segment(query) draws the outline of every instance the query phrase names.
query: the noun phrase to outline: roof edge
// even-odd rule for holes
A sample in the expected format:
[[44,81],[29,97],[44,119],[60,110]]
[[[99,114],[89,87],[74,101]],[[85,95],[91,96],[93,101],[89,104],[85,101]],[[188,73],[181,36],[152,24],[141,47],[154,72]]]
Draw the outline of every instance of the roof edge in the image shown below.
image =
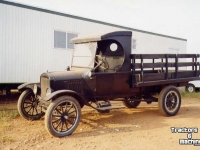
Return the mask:
[[166,35],[154,33],[152,32],[145,31],[132,28],[119,25],[105,22],[91,19],[86,18],[77,16],[64,13],[50,10],[36,7],[35,6],[31,6],[19,3],[12,2],[8,1],[0,1],[0,3],[8,5],[10,5],[23,8],[39,11],[43,12],[57,15],[62,16],[68,17],[72,18],[86,21],[91,22],[97,23],[110,26],[119,28],[133,31],[144,33],[148,34],[153,35],[169,38],[183,41],[187,41],[187,39],[180,38]]

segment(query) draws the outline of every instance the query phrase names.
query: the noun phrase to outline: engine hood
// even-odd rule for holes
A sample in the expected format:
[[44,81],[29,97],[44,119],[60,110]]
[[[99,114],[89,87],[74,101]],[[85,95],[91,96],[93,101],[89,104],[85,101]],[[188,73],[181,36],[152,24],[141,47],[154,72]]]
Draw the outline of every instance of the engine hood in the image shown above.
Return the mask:
[[79,93],[83,92],[82,91],[83,80],[83,76],[88,73],[89,70],[87,69],[78,69],[75,71],[69,71],[51,72],[43,73],[41,76],[40,81],[42,89],[42,91],[48,89],[46,88],[50,88],[54,91],[61,90],[66,90],[66,89],[75,91]]
[[44,73],[40,76],[42,77],[46,77],[50,79],[52,81],[60,81],[71,80],[82,79],[82,75],[83,75],[85,71],[62,71],[58,72],[52,72]]

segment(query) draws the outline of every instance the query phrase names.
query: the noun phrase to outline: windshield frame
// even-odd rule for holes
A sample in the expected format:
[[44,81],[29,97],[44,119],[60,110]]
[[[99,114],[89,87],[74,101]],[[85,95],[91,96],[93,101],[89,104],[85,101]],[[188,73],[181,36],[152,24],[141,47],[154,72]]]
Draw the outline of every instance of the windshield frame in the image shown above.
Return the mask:
[[[97,48],[97,42],[90,42],[86,43],[78,43],[74,45],[74,50],[72,55],[72,59],[71,66],[73,68],[82,68],[93,69],[95,64],[93,63],[95,63],[95,59]],[[83,46],[84,50],[86,50],[85,52],[81,52],[80,54],[81,49],[81,45]],[[83,55],[81,56],[79,56],[75,53],[77,52],[79,54]],[[87,53],[91,55],[90,56],[88,55],[87,57]],[[88,64],[90,65],[85,65]]]

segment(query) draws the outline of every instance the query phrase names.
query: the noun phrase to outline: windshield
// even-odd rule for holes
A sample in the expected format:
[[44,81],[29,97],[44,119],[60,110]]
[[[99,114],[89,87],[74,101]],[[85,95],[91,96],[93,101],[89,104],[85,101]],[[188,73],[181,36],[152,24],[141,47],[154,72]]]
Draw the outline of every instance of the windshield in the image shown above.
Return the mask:
[[72,67],[91,68],[89,69],[91,69],[94,67],[94,63],[95,55],[97,47],[97,43],[95,42],[91,42],[93,43],[89,43],[77,44],[75,45],[74,50],[72,61]]

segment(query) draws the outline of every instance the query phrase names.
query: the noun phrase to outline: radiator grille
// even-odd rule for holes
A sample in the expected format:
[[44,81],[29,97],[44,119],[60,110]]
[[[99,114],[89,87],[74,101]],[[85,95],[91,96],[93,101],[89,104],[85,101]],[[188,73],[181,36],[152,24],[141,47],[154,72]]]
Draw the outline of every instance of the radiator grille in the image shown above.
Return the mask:
[[41,96],[43,99],[46,95],[46,92],[47,90],[50,86],[50,82],[49,78],[45,77],[41,77]]

